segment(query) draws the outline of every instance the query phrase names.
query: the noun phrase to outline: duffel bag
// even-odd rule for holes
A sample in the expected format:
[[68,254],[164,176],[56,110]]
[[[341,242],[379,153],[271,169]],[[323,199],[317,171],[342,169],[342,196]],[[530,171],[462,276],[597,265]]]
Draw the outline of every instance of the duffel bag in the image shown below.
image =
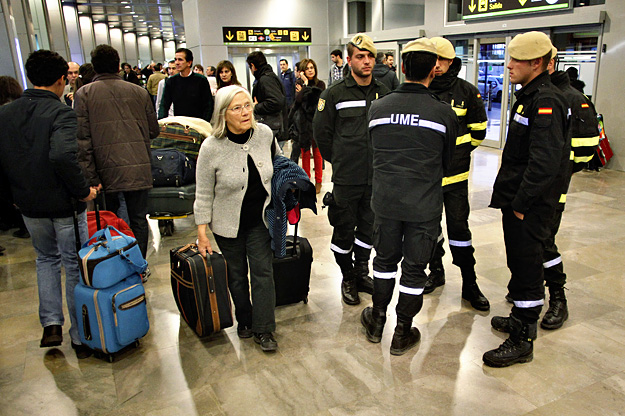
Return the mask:
[[[103,229],[98,231],[85,242],[79,252],[82,283],[87,286],[98,288],[107,288],[127,278],[135,273],[144,273],[148,263],[143,257],[137,242],[135,238],[125,235],[112,226],[107,226]],[[115,231],[118,235],[113,236],[111,231]]]
[[153,186],[178,186],[176,187],[195,182],[195,161],[186,156],[184,153],[174,149],[156,149],[152,151],[152,166]]

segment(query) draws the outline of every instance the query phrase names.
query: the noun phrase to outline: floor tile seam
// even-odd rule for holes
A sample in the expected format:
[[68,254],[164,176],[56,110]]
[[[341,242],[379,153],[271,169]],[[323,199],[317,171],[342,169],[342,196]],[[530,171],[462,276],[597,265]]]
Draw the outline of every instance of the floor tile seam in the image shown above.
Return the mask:
[[[581,322],[577,325],[583,325],[586,329],[590,330],[598,335],[609,339],[623,346],[623,350],[625,350],[625,343],[624,341],[613,338],[610,334],[604,333],[599,331],[593,327],[588,325],[588,322]],[[593,318],[596,319],[598,318]]]

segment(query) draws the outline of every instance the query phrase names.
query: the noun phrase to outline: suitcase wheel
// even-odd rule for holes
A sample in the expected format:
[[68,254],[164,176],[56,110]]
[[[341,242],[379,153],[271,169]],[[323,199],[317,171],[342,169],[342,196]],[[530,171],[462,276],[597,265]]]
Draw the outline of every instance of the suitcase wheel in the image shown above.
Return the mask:
[[172,236],[174,232],[174,224],[173,220],[158,220],[159,231],[162,237],[163,236]]

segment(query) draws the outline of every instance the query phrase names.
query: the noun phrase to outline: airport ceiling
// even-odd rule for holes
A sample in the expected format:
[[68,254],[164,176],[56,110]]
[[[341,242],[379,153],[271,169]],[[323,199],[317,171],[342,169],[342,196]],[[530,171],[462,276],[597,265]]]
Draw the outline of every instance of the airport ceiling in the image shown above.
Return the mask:
[[138,36],[147,35],[153,38],[162,38],[164,42],[174,40],[178,43],[185,42],[185,37],[182,10],[182,0],[75,0],[73,1],[65,1],[61,3],[76,6],[79,16],[90,16],[94,23],[107,23],[110,28],[118,28],[125,32],[135,32]]

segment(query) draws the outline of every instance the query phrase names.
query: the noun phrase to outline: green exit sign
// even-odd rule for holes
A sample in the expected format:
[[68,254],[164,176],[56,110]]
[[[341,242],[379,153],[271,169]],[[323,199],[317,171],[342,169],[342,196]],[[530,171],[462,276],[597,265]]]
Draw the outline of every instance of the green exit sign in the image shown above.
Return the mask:
[[463,0],[462,9],[462,16],[463,20],[471,20],[485,18],[491,18],[501,16],[515,16],[528,13],[567,10],[572,7],[572,0]]

